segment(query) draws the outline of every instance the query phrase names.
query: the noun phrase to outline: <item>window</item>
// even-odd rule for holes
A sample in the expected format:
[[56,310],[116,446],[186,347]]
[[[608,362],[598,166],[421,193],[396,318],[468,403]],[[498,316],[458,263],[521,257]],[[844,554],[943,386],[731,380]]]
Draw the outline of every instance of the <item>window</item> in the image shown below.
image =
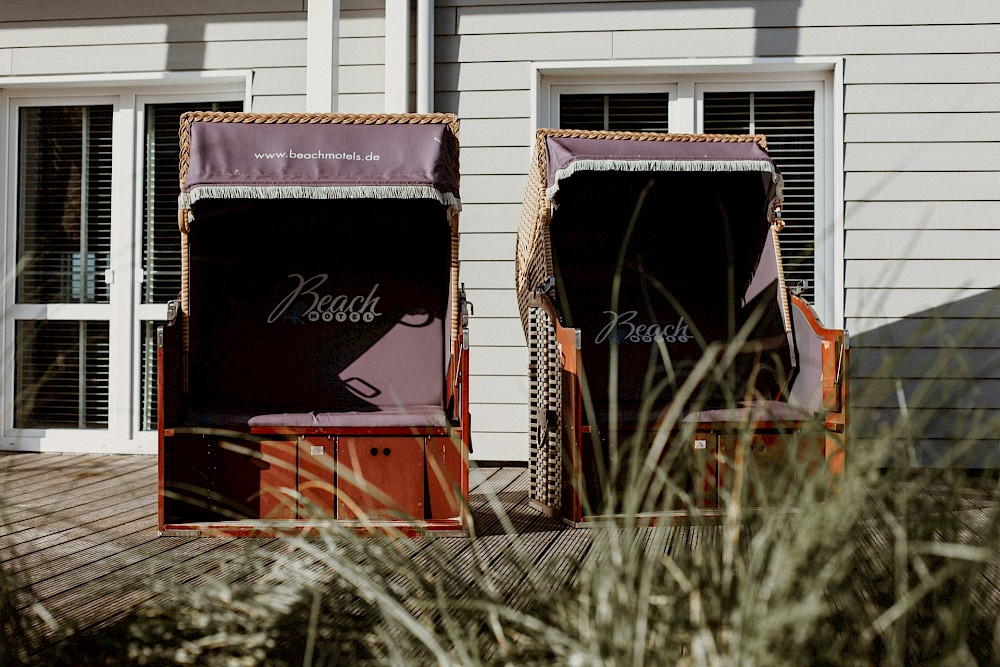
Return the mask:
[[815,167],[814,92],[809,91],[739,92],[705,92],[703,100],[703,129],[705,133],[764,134],[768,141],[768,151],[782,173],[784,181],[784,197],[782,216],[785,226],[779,237],[785,277],[789,286],[801,288],[803,297],[811,302],[815,300],[814,286],[815,260]]
[[[542,88],[551,126],[587,130],[618,130],[723,133],[759,133],[767,136],[769,152],[781,170],[785,181],[783,216],[785,227],[780,236],[785,273],[789,286],[801,289],[803,296],[815,304],[826,321],[833,321],[832,275],[833,255],[826,227],[831,224],[826,218],[826,195],[833,188],[824,181],[825,142],[831,141],[830,131],[823,128],[825,82],[813,80],[795,82],[793,77],[764,77],[758,82],[736,83],[721,75],[643,77],[641,82],[634,72],[603,83],[599,80],[581,81],[582,77],[551,77]],[[632,85],[617,82],[626,79],[636,80]]]
[[[143,218],[141,246],[142,275],[141,304],[160,304],[178,298],[181,284],[181,238],[178,226],[177,205],[179,193],[179,163],[180,151],[178,139],[179,117],[183,112],[200,110],[219,111],[241,111],[242,102],[226,102],[149,104],[145,106],[145,163],[143,173]],[[141,322],[140,337],[139,398],[140,426],[141,430],[156,430],[157,410],[156,376],[157,362],[156,330],[160,321],[147,320]]]
[[611,94],[589,93],[567,93],[559,97],[559,114],[561,126],[569,129],[627,131],[653,131],[668,132],[668,93],[623,93]]
[[[83,106],[21,107],[18,159],[20,165],[18,198],[16,299],[18,304],[98,304],[110,301],[104,272],[109,269],[111,228],[110,201],[111,177],[111,105]],[[109,369],[107,321],[26,319],[16,322],[14,371],[15,375],[14,427],[106,428],[108,423],[108,381]]]
[[48,89],[29,94],[0,96],[0,118],[6,118],[14,150],[1,182],[6,189],[6,263],[10,270],[4,286],[8,307],[4,321],[4,436],[36,442],[77,443],[96,437],[101,446],[120,450],[136,439],[137,451],[149,451],[156,439],[139,433],[156,429],[156,329],[180,289],[180,235],[177,224],[179,160],[178,131],[180,113],[191,110],[241,111],[246,89],[245,78],[212,86],[222,92],[206,95],[193,85],[179,86],[177,95],[156,90],[145,96],[123,88],[92,96],[54,97]]
[[109,407],[109,333],[107,321],[21,320],[16,323],[15,356],[15,428],[107,428]]

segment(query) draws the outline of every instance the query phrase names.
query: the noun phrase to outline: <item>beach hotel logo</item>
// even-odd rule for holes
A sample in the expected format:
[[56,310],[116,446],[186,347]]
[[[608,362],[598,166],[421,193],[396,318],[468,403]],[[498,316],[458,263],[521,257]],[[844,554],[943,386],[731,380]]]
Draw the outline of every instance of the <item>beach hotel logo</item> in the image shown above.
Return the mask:
[[595,340],[596,344],[614,341],[618,343],[650,343],[655,342],[678,343],[687,343],[692,337],[682,316],[675,324],[666,325],[635,323],[638,311],[632,310],[620,314],[614,311],[604,311],[605,315],[610,315],[610,321],[598,334]]
[[271,312],[267,320],[268,325],[279,321],[295,323],[324,322],[365,322],[369,323],[382,314],[376,310],[379,300],[377,282],[366,294],[331,294],[328,289],[324,292],[319,289],[329,280],[329,274],[316,274],[308,279],[299,273],[287,276],[297,283],[289,293],[281,299]]

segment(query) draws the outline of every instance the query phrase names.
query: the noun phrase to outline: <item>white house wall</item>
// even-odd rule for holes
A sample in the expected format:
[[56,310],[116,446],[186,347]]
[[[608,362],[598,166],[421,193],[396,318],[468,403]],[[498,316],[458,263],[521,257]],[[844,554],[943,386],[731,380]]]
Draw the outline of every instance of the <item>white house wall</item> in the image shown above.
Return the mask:
[[[844,272],[835,309],[853,335],[855,419],[868,439],[899,415],[898,380],[911,415],[917,415],[924,454],[948,449],[991,416],[1000,403],[1000,337],[993,332],[1000,316],[1000,242],[1000,2],[980,0],[941,3],[934,0],[792,0],[581,3],[437,1],[437,106],[462,118],[464,226],[462,275],[476,302],[473,397],[479,418],[476,444],[498,459],[526,456],[524,353],[512,288],[513,245],[533,129],[532,62],[572,61],[747,62],[816,57],[843,58],[843,87],[837,91],[844,114],[832,121],[842,138],[842,171],[831,176],[829,187],[842,189],[842,199],[835,202],[845,228],[837,241]],[[973,432],[979,460],[1000,463],[995,436]]]
[[[514,240],[527,172],[536,106],[533,62],[738,62],[760,67],[794,58],[817,58],[843,62],[834,93],[844,113],[832,120],[841,171],[828,175],[829,187],[842,195],[830,215],[843,221],[835,256],[842,267],[835,311],[853,335],[855,414],[871,416],[866,437],[898,414],[897,378],[914,414],[934,415],[923,436],[929,446],[947,447],[966,432],[967,419],[986,419],[1000,404],[1000,338],[992,331],[1000,319],[996,296],[1000,282],[1000,80],[1000,3],[995,0],[672,0],[660,2],[570,2],[437,0],[435,18],[435,107],[460,116],[462,149],[462,277],[476,306],[472,324],[472,387],[475,457],[489,459],[527,458],[527,358],[513,291]],[[123,18],[121,2],[0,0],[0,77],[208,70],[253,70],[252,111],[305,110],[306,0],[133,0]],[[386,11],[380,1],[342,0],[339,111],[380,113],[384,108]],[[958,347],[944,371],[931,362],[941,345]],[[923,393],[926,377],[949,377]],[[995,438],[980,445],[988,454],[997,450]],[[881,368],[882,359],[904,360]]]

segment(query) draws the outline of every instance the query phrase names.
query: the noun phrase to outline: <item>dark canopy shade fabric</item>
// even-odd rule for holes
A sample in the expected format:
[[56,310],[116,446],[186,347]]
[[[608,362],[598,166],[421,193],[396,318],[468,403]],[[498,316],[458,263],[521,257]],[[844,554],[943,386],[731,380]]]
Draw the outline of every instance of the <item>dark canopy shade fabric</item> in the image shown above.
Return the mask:
[[[776,231],[782,179],[767,153],[763,136],[671,135],[644,133],[588,133],[543,129],[537,136],[533,181],[529,183],[518,239],[518,295],[527,331],[527,305],[534,291],[555,285],[549,292],[562,325],[577,329],[591,397],[600,422],[609,396],[609,380],[616,383],[619,414],[626,422],[650,387],[665,383],[662,398],[665,404],[703,354],[707,343],[732,341],[742,329],[753,351],[740,355],[735,364],[735,397],[777,398],[790,384],[796,363]],[[721,395],[703,396],[704,406],[725,405],[734,398]],[[617,379],[610,377],[610,343],[617,343]]]
[[342,119],[338,116],[316,116],[316,122],[245,122],[246,114],[231,114],[233,122],[218,122],[215,114],[211,118],[214,122],[200,122],[198,117],[188,113],[182,120],[182,141],[189,141],[190,147],[186,174],[182,174],[181,208],[186,209],[201,199],[400,199],[431,198],[455,210],[460,207],[458,184],[457,141],[453,128],[442,122],[404,122],[379,124],[350,122],[323,122],[327,118]]

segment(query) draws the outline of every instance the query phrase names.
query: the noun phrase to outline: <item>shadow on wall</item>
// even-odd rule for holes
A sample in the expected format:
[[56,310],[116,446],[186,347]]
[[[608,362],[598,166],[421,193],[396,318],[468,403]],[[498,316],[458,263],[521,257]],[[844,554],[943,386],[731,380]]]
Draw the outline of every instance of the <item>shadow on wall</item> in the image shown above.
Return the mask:
[[894,438],[900,446],[896,465],[971,468],[1000,468],[1000,286],[979,294],[926,310],[851,336],[851,404],[855,446],[886,436]]
[[758,57],[773,56],[798,56],[799,40],[798,16],[802,0],[769,0],[765,2],[753,2],[755,31],[754,55]]

